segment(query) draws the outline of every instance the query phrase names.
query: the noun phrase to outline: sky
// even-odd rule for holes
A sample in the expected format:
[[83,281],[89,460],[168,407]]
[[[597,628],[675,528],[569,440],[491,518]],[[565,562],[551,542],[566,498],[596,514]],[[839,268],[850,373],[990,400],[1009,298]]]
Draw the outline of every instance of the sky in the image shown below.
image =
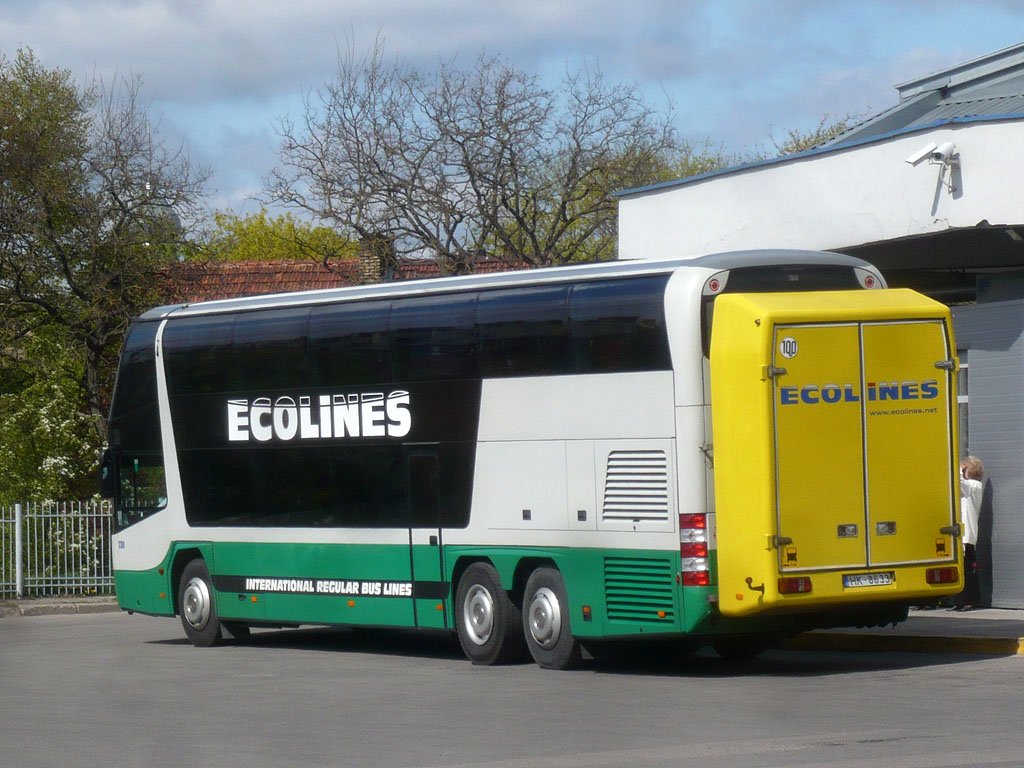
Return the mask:
[[68,69],[80,84],[140,76],[160,136],[169,146],[185,145],[192,161],[208,165],[213,173],[208,190],[212,208],[244,215],[258,212],[263,179],[277,162],[277,120],[303,115],[304,98],[333,79],[339,54],[350,46],[365,52],[379,37],[388,53],[426,70],[449,58],[470,65],[480,52],[505,57],[516,67],[557,86],[566,71],[597,66],[608,81],[637,84],[655,109],[674,103],[678,136],[698,146],[706,140],[730,153],[771,147],[771,137],[782,140],[789,129],[813,130],[824,117],[870,116],[897,103],[894,85],[1024,41],[1024,2],[1017,0],[619,0],[247,0],[0,0],[0,54],[11,60],[19,48],[30,48],[45,67]]

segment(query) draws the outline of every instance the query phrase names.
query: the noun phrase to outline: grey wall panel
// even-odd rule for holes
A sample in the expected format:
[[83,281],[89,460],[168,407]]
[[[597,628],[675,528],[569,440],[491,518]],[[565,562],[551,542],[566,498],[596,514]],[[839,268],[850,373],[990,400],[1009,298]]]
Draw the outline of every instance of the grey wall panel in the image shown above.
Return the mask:
[[1024,608],[1024,301],[1013,300],[953,308],[958,348],[969,350],[969,450],[983,460],[986,469],[985,498],[981,515],[978,548],[983,597],[990,595],[992,604],[997,607]]

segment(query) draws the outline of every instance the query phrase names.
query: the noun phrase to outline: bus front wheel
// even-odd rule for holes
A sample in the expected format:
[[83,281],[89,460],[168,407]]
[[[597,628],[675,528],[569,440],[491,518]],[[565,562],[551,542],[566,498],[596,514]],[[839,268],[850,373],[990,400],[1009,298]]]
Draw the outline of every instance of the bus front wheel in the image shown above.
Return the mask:
[[204,560],[198,558],[189,562],[183,570],[179,586],[178,603],[182,623],[187,637],[192,644],[198,647],[208,647],[217,644],[221,639],[221,624],[216,612],[209,572]]
[[503,664],[518,660],[522,655],[523,640],[519,625],[516,609],[502,585],[495,569],[489,563],[477,562],[470,565],[459,580],[455,603],[457,634],[464,653],[474,664],[483,665]]
[[527,582],[523,604],[523,626],[528,648],[533,658],[541,667],[551,669],[570,669],[578,666],[582,658],[581,644],[571,633],[568,598],[564,582],[558,570],[545,567],[534,571]]

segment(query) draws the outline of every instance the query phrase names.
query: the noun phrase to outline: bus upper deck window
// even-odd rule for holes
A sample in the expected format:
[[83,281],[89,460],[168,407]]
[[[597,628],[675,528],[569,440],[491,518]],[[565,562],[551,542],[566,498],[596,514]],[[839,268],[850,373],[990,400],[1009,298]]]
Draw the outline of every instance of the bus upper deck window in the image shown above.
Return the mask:
[[722,293],[752,293],[870,289],[883,286],[873,273],[859,267],[831,264],[794,264],[740,267],[714,274],[705,283],[702,294],[702,344],[704,355],[709,356],[714,299]]

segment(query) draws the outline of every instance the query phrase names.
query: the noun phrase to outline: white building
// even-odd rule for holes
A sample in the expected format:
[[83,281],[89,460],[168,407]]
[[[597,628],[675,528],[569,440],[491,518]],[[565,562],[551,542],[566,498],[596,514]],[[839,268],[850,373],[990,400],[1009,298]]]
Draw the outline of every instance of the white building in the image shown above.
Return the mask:
[[622,192],[619,213],[619,257],[625,259],[694,255],[718,251],[771,247],[833,250],[865,258],[880,267],[892,286],[912,287],[953,305],[962,362],[962,449],[983,458],[988,474],[979,548],[984,588],[996,606],[1024,608],[1024,43],[897,86],[899,103],[819,148],[801,154],[736,167],[688,179]]

